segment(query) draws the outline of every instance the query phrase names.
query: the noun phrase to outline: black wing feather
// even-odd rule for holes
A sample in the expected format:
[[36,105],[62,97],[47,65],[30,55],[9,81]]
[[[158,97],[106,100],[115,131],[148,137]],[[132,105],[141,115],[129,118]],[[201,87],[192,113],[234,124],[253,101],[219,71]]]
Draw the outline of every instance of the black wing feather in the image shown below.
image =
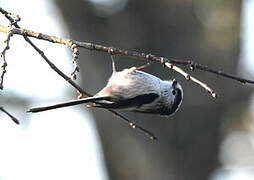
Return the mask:
[[92,107],[104,108],[115,109],[121,109],[135,107],[140,107],[145,104],[149,104],[153,102],[155,99],[159,97],[159,95],[155,93],[151,93],[147,94],[139,95],[129,99],[120,99],[111,103],[104,103],[98,102],[98,104],[94,104]]

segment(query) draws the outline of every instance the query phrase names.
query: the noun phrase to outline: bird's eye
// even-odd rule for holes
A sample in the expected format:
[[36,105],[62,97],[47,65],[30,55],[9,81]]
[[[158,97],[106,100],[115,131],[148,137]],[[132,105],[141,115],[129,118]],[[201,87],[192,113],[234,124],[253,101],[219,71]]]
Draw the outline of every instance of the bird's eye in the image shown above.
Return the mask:
[[174,90],[176,89],[172,90],[172,94],[175,95],[176,95],[176,90]]

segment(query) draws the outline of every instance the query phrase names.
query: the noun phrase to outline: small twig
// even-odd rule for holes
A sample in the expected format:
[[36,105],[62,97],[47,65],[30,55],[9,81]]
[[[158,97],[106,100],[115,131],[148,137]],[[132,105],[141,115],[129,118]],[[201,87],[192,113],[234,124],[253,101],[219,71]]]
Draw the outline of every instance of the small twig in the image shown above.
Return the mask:
[[4,39],[5,46],[3,50],[0,54],[0,56],[2,59],[2,63],[0,77],[0,89],[3,89],[3,86],[4,76],[6,72],[7,63],[6,60],[5,55],[6,51],[10,48],[9,44],[10,40],[10,37],[13,35],[11,27],[9,31],[7,34],[7,36],[5,40]]
[[134,122],[121,114],[117,112],[112,110],[107,110],[110,111],[112,113],[116,116],[122,119],[128,123],[133,129],[138,129],[143,132],[152,140],[157,140],[157,137],[151,132],[138,125]]
[[42,50],[41,50],[33,43],[29,40],[28,42],[41,56],[54,71],[63,78],[72,86],[77,90],[77,92],[81,98],[84,95],[89,96],[90,94],[83,90],[82,89],[79,85],[74,82],[71,78],[66,75],[49,60]]
[[178,59],[170,59],[176,62],[179,62],[179,64],[184,65],[189,65],[190,68],[193,72],[196,68],[197,69],[208,72],[221,76],[238,81],[245,84],[245,83],[254,84],[254,81],[252,80],[247,79],[235,76],[231,74],[224,72],[221,70],[215,70],[211,68],[210,69],[207,65],[203,65],[195,62],[191,60],[187,60],[185,61]]
[[18,119],[13,116],[7,111],[2,107],[0,105],[0,110],[9,116],[16,124],[20,124],[18,120]]
[[6,11],[0,7],[0,12],[11,22],[11,26],[12,25],[18,24],[16,23],[21,20],[19,16],[15,14],[10,13]]
[[74,65],[73,72],[72,71],[71,76],[72,80],[76,80],[77,75],[76,74],[78,71],[79,73],[79,68],[77,62],[77,61],[79,57],[79,50],[77,45],[75,44],[74,43],[71,47],[72,52],[73,50],[72,57],[73,57],[72,59],[73,67]]
[[165,66],[166,66],[170,69],[173,69],[174,70],[185,77],[186,80],[190,80],[196,83],[202,87],[206,90],[211,94],[213,98],[217,98],[218,96],[218,94],[206,84],[202,82],[194,77],[190,75],[180,68],[167,62],[166,61]]

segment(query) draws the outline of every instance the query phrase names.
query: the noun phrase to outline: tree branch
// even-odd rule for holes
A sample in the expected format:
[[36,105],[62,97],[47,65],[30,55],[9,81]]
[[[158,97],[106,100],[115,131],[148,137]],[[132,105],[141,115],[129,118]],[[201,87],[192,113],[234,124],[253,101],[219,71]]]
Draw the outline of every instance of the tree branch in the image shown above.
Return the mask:
[[5,46],[3,50],[0,54],[0,56],[2,59],[2,63],[0,77],[0,89],[3,89],[3,86],[4,76],[6,72],[7,63],[6,60],[5,55],[6,51],[11,47],[9,47],[10,37],[13,35],[12,30],[13,29],[10,29],[7,34],[7,36],[5,40],[4,39]]
[[[172,64],[176,64],[180,65],[189,66],[192,70],[197,69],[215,74],[238,81],[242,83],[247,83],[254,84],[254,81],[235,76],[231,74],[223,72],[224,71],[219,70],[215,70],[205,65],[200,64],[195,62],[191,60],[183,60],[179,59],[162,57],[150,54],[143,53],[132,51],[123,50],[113,47],[106,46],[95,44],[88,42],[82,42],[69,39],[52,36],[36,32],[24,29],[18,28],[13,28],[13,34],[16,34],[24,36],[32,37],[38,39],[40,39],[54,43],[62,44],[71,47],[74,43],[75,45],[76,43],[77,47],[84,48],[90,50],[94,50],[108,53],[109,52],[114,55],[126,56],[129,57],[143,60],[150,61],[158,62],[164,65],[167,62]],[[7,33],[9,30],[9,28],[4,26],[0,25],[0,32],[4,32]]]
[[0,105],[0,110],[6,114],[17,124],[19,124],[19,123],[18,119],[13,116],[7,111],[2,107]]

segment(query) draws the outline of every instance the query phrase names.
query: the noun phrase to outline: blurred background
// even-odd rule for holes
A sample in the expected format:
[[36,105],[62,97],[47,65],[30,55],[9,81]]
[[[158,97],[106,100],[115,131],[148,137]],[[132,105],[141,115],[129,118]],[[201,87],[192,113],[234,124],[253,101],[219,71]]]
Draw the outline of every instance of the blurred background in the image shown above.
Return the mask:
[[[17,126],[0,111],[0,180],[19,179],[113,179],[166,180],[170,179],[189,180],[221,180],[254,179],[254,120],[253,85],[243,85],[235,81],[197,70],[191,73],[212,87],[220,94],[216,101],[203,89],[174,72],[162,68],[160,64],[154,63],[144,70],[163,79],[178,79],[184,90],[184,101],[179,111],[170,118],[134,113],[123,113],[129,118],[156,134],[158,141],[151,141],[145,136],[108,112],[100,109],[85,109],[81,106],[52,111],[33,115],[24,113],[28,108],[75,98],[77,94],[71,87],[47,66],[36,52],[20,37],[15,36],[11,39],[10,48],[6,55],[8,65],[5,77],[5,89],[1,91],[0,104],[21,120],[21,126]],[[23,19],[19,23],[21,27],[43,33],[130,50],[154,54],[160,56],[187,59],[246,78],[253,79],[254,55],[253,51],[254,45],[254,4],[253,0],[214,1],[206,0],[164,0],[160,1],[146,0],[78,0],[74,1],[62,0],[32,1],[0,0],[1,8],[19,15]],[[104,53],[80,49],[79,65],[81,70],[77,82],[90,93],[94,94],[104,87],[112,72],[110,56]],[[71,50],[63,46],[37,40],[33,40],[59,68],[68,74],[72,71]],[[117,70],[145,64],[144,62],[124,57],[116,57]],[[1,25],[8,25],[8,21],[1,17]],[[5,34],[0,34],[2,48]]]

